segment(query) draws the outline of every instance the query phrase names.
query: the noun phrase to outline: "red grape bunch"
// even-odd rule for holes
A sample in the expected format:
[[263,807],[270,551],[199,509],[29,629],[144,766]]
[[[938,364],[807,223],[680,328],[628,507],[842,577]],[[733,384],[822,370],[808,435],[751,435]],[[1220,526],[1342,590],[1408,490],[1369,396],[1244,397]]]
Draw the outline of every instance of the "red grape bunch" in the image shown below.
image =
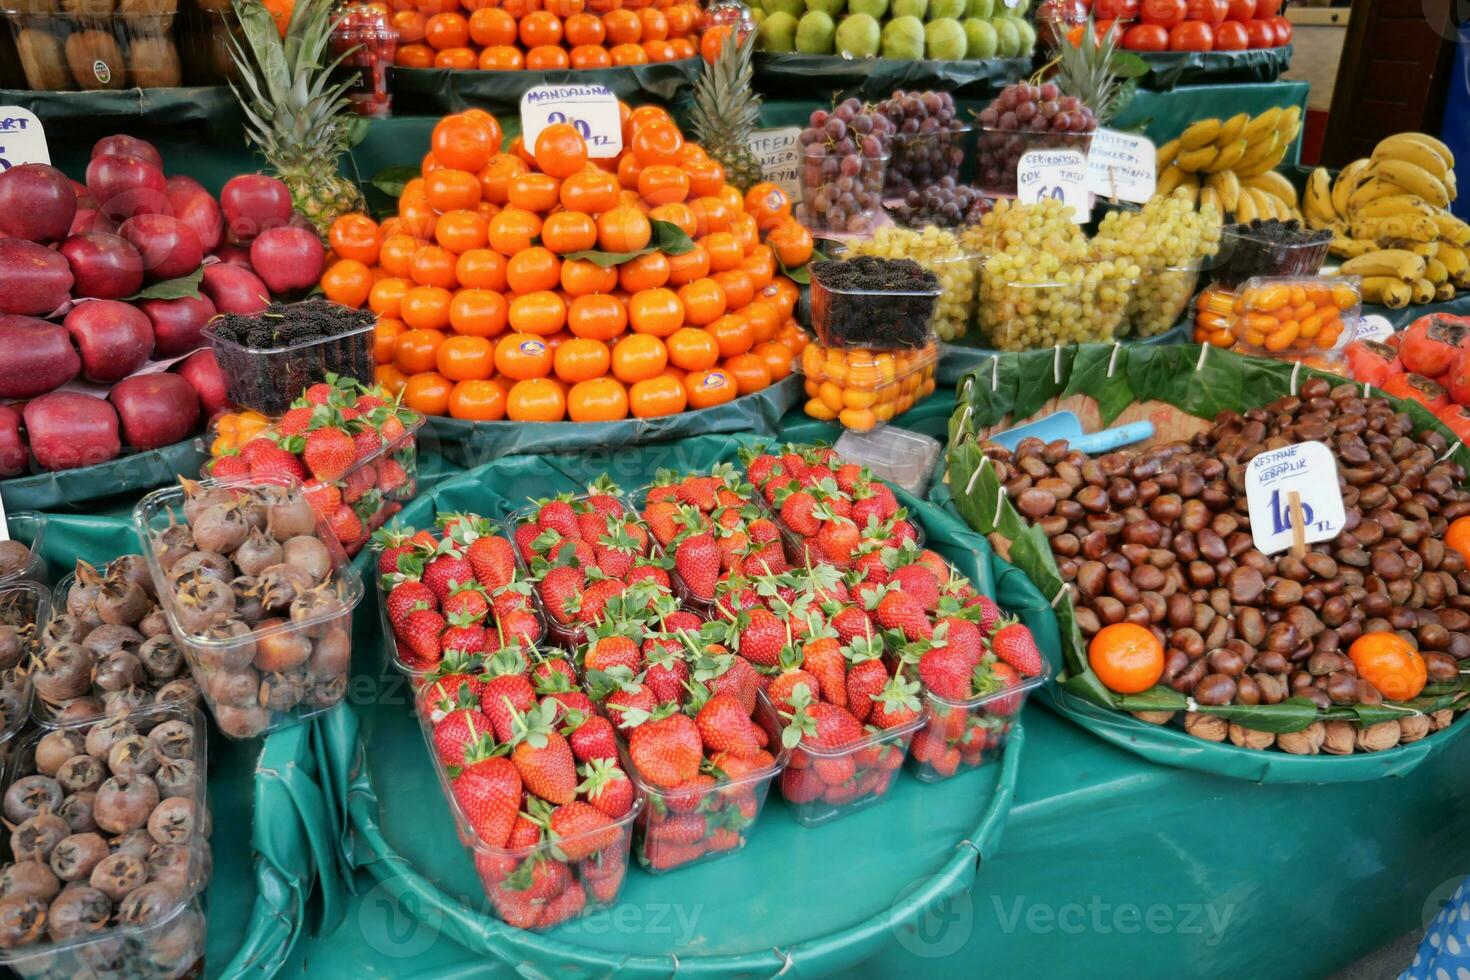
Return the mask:
[[876,107],[893,125],[896,131],[891,140],[891,153],[885,181],[885,196],[903,197],[947,177],[957,178],[964,154],[962,144],[965,126],[958,117],[952,94],[931,91],[922,93],[898,91]]
[[1014,193],[1016,189],[1016,169],[1022,155],[1029,150],[1073,148],[1086,153],[1098,124],[1093,111],[1074,96],[1064,96],[1054,82],[1038,85],[1018,83],[1007,86],[979,116],[982,132],[979,142],[979,174],[981,186],[994,193]]
[[933,225],[944,228],[954,228],[975,224],[990,209],[990,201],[976,188],[958,183],[953,176],[944,176],[935,183],[930,183],[919,189],[910,189],[899,204],[890,207],[890,213],[899,224],[909,228]]
[[894,127],[887,117],[852,97],[830,110],[813,111],[807,127],[801,132],[802,160],[800,172],[803,199],[797,210],[797,218],[816,232],[867,233],[880,221],[882,200],[885,164]]

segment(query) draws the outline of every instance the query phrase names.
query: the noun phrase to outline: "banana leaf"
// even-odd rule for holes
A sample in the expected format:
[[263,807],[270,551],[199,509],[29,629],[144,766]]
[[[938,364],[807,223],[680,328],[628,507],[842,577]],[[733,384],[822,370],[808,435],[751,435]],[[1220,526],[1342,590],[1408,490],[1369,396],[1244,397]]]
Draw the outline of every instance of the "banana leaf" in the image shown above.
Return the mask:
[[538,71],[488,71],[433,68],[419,69],[393,68],[392,79],[395,113],[438,115],[478,107],[497,115],[506,114],[519,118],[521,95],[536,85],[603,84],[618,98],[631,104],[653,101],[670,107],[690,96],[703,64],[699,57],[675,61],[599,69]]
[[[1275,705],[1204,706],[1163,685],[1128,697],[1106,689],[1090,669],[1071,594],[1054,561],[1047,537],[1011,506],[996,472],[980,449],[984,435],[1003,423],[1016,424],[1046,405],[1062,402],[1101,429],[1120,419],[1150,418],[1166,428],[1179,413],[1209,420],[1222,410],[1241,411],[1296,392],[1304,381],[1318,376],[1340,385],[1344,379],[1286,362],[1246,357],[1198,345],[1146,346],[1090,345],[997,356],[960,381],[949,429],[948,492],[950,504],[971,527],[1006,543],[1007,557],[1054,607],[1059,642],[1052,648],[1042,641],[1059,681],[1041,694],[1054,709],[1113,743],[1157,762],[1264,782],[1361,780],[1406,773],[1465,730],[1462,716],[1446,730],[1385,751],[1341,756],[1296,756],[1275,750],[1259,751],[1198,739],[1177,728],[1146,723],[1128,712],[1195,712],[1218,716],[1250,729],[1278,733],[1297,732],[1317,721],[1335,720],[1370,725],[1412,714],[1427,714],[1446,709],[1462,712],[1470,703],[1470,678],[1427,689],[1412,702],[1379,706],[1336,706],[1323,712],[1306,699],[1294,698]],[[1396,406],[1409,414],[1419,431],[1435,429],[1453,445],[1453,459],[1470,470],[1470,452],[1418,403],[1400,401]]]

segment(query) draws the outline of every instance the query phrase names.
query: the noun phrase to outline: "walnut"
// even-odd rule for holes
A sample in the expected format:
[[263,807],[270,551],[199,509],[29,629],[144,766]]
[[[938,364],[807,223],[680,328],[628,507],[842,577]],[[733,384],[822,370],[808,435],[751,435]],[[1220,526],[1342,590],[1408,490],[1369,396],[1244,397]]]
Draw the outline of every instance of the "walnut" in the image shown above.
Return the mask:
[[1275,733],[1249,729],[1233,722],[1229,726],[1228,732],[1230,741],[1236,746],[1254,750],[1263,750],[1272,746],[1275,741]]
[[1133,716],[1140,720],[1150,724],[1161,725],[1167,724],[1174,716],[1175,712],[1157,711],[1143,711],[1139,712],[1132,712]]
[[1438,731],[1448,727],[1453,721],[1455,712],[1451,709],[1444,709],[1434,712],[1431,716],[1431,720],[1434,730]]
[[1326,738],[1326,730],[1322,722],[1314,722],[1299,732],[1282,733],[1276,737],[1276,745],[1280,750],[1291,754],[1310,755],[1319,754]]
[[1356,745],[1358,749],[1365,751],[1379,751],[1391,748],[1400,743],[1400,729],[1397,720],[1375,724],[1365,728],[1358,729],[1356,733]]
[[1189,734],[1201,739],[1214,742],[1222,742],[1226,739],[1228,731],[1228,725],[1225,719],[1216,716],[1193,712],[1187,712],[1185,718],[1185,729]]
[[1328,721],[1323,723],[1325,727],[1325,737],[1322,747],[1323,752],[1334,755],[1347,755],[1353,753],[1355,744],[1356,728],[1352,723],[1344,721]]
[[1400,732],[1400,742],[1405,744],[1420,740],[1429,734],[1431,730],[1431,722],[1430,717],[1420,714],[1401,717],[1398,721]]

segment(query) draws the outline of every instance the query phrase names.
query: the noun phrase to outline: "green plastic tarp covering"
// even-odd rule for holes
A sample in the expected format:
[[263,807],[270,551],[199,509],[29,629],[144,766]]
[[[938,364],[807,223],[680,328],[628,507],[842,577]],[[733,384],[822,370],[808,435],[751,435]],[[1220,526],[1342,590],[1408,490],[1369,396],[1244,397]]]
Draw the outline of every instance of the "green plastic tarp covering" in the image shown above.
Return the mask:
[[[354,670],[370,672],[378,649],[379,685],[371,703],[360,704],[363,749],[347,794],[353,832],[350,861],[371,873],[383,895],[403,912],[480,956],[524,975],[664,977],[675,971],[704,975],[815,976],[840,971],[871,956],[907,929],[934,902],[969,891],[980,861],[994,855],[1009,808],[1022,748],[1018,725],[1001,761],[939,784],[923,785],[904,772],[882,802],[818,829],[796,825],[774,789],[743,851],[657,877],[631,868],[616,907],[539,935],[503,926],[490,915],[469,855],[460,845],[419,731],[403,679],[394,674],[377,628],[376,597],[367,598],[356,614]],[[751,436],[703,436],[622,450],[611,456],[587,453],[505,457],[443,483],[405,509],[399,520],[415,527],[429,524],[438,510],[503,515],[526,504],[526,498],[579,489],[606,471],[627,490],[648,483],[658,469],[701,470],[720,462],[738,463],[739,448],[767,442]],[[991,588],[990,550],[984,541],[944,510],[905,494],[903,501],[926,526],[928,542],[984,588]],[[399,943],[363,930],[369,945],[387,957],[411,956],[424,937],[411,938]]]
[[583,70],[527,71],[491,71],[444,69],[392,69],[391,80],[395,113],[437,115],[478,107],[497,114],[519,115],[521,96],[536,85],[605,85],[617,97],[632,104],[651,101],[671,106],[689,95],[703,63],[698,57],[668,62]]
[[196,439],[189,439],[163,448],[123,456],[105,463],[71,470],[38,473],[0,480],[0,499],[7,510],[41,510],[62,509],[124,494],[128,495],[129,506],[145,491],[173,482],[179,474],[196,477],[208,456],[199,450]]
[[896,90],[929,90],[950,91],[958,97],[976,98],[993,96],[1003,87],[1024,77],[1031,72],[1031,58],[960,60],[861,58],[758,51],[754,58],[754,90],[768,98],[788,99],[793,92],[808,91],[826,107],[833,100],[855,97],[875,102],[887,98]]
[[1180,85],[1212,85],[1226,83],[1276,82],[1282,73],[1290,68],[1293,49],[1289,44],[1285,47],[1236,51],[1186,52],[1132,52],[1149,64],[1150,70],[1141,83],[1151,89],[1166,91]]
[[766,389],[721,405],[658,418],[591,423],[472,422],[448,418],[433,418],[419,436],[421,451],[439,452],[456,465],[468,469],[498,457],[517,454],[562,453],[583,450],[608,450],[635,444],[678,439],[713,433],[745,432],[760,435],[774,435],[783,416],[802,399],[801,376],[792,375]]
[[[345,773],[334,768],[345,755],[331,751],[334,744],[352,740],[339,734],[344,729],[355,733],[356,716],[344,704],[310,722],[282,729],[261,740],[230,742],[210,725],[210,803],[214,818],[212,845],[214,875],[208,891],[209,925],[206,957],[211,977],[265,977],[274,976],[303,932],[328,933],[342,923],[349,886],[343,845]],[[116,556],[139,549],[132,522],[113,518],[52,514],[42,548],[53,581],[72,569],[79,557],[99,567]]]
[[[1324,712],[1302,697],[1271,705],[1201,706],[1163,685],[1128,697],[1107,690],[1090,671],[1071,599],[1042,529],[1027,523],[1004,496],[995,468],[985,464],[977,437],[1005,419],[1023,421],[1054,398],[1083,394],[1096,399],[1104,426],[1132,403],[1164,402],[1196,417],[1211,419],[1222,410],[1243,411],[1291,393],[1311,377],[1342,380],[1286,362],[1251,358],[1197,345],[1154,346],[1084,345],[1000,357],[961,382],[950,428],[948,489],[954,507],[969,525],[986,534],[997,533],[1009,542],[1010,561],[1026,573],[1045,597],[1056,597],[1057,643],[1044,647],[1060,681],[1042,692],[1053,707],[1101,737],[1161,763],[1262,782],[1356,781],[1406,774],[1459,738],[1467,727],[1463,714],[1449,729],[1385,751],[1340,756],[1297,756],[1275,750],[1257,751],[1201,740],[1174,728],[1146,723],[1127,711],[1197,712],[1217,715],[1253,730],[1296,732],[1319,720],[1340,720],[1366,724],[1394,721],[1408,713],[1464,708],[1470,697],[1470,679],[1428,686],[1418,698],[1397,706],[1336,706]],[[1421,431],[1434,426],[1447,436],[1457,463],[1470,464],[1470,454],[1425,410],[1414,402],[1399,402]]]

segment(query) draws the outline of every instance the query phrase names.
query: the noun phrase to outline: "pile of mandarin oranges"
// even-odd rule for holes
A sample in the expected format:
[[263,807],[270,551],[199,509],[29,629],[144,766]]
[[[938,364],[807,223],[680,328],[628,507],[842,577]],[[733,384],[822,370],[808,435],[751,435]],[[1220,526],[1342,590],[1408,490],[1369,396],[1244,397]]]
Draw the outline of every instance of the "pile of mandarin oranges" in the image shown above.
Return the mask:
[[726,183],[722,166],[684,137],[664,109],[622,106],[622,151],[612,159],[589,158],[587,145],[574,126],[553,123],[528,148],[518,136],[502,151],[502,130],[494,116],[474,109],[439,120],[418,177],[404,186],[396,216],[378,224],[361,213],[342,217],[329,231],[333,257],[320,283],[329,300],[376,313],[377,381],[419,413],[474,420],[595,421],[656,417],[718,405],[760,390],[789,375],[807,340],[793,316],[799,287],[781,271],[807,264],[814,248],[810,232],[792,217],[790,199],[774,184],[758,184],[745,193]]
[[711,61],[718,51],[718,37],[709,37],[709,50],[701,50],[700,5],[680,0],[392,0],[391,22],[400,39],[395,61],[398,67],[497,70],[593,69],[674,61],[705,54]]

